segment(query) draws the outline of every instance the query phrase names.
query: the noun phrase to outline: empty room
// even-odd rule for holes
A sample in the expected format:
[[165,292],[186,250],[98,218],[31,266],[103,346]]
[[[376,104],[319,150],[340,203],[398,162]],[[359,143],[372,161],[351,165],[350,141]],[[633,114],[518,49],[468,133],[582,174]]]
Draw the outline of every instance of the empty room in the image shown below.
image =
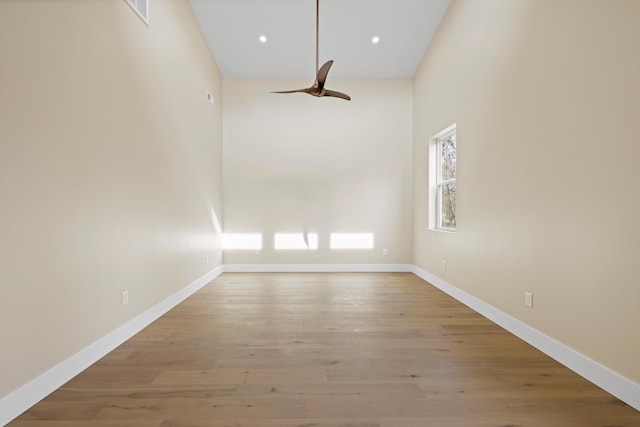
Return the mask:
[[640,225],[640,143],[633,130],[640,113],[640,0],[0,0],[0,424],[12,427],[501,427],[640,427]]

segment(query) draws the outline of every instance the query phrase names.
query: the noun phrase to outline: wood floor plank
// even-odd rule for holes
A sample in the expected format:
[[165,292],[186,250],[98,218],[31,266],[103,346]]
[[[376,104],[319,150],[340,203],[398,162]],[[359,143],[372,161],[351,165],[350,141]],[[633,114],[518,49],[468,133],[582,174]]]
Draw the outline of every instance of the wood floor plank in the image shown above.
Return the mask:
[[167,420],[159,427],[380,427],[380,423],[376,420],[368,419],[313,419],[312,423],[308,418],[301,418],[299,419],[277,419],[273,420],[263,419],[257,420],[253,419],[228,420],[221,420],[211,419],[207,420],[195,419]]
[[621,417],[617,419],[615,424],[610,424],[612,418],[606,415],[594,417],[577,414],[567,417],[540,414],[536,416],[513,416],[509,417],[501,416],[481,416],[474,418],[471,424],[469,418],[464,416],[456,417],[406,418],[384,418],[380,420],[380,427],[428,427],[432,426],[441,427],[555,427],[601,427],[636,426],[637,424],[635,417]]
[[640,427],[640,413],[410,273],[232,273],[225,273],[9,424],[13,427],[421,427],[500,427],[508,426],[551,427]]
[[152,420],[148,419],[142,420],[93,420],[89,423],[85,420],[68,420],[20,420],[10,423],[11,427],[89,427],[162,427],[163,420]]

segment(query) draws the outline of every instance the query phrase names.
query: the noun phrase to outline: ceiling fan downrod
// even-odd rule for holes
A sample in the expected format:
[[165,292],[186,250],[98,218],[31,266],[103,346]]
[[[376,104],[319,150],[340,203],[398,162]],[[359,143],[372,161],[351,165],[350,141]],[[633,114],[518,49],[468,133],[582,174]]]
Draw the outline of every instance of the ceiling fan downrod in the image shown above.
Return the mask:
[[314,84],[308,88],[285,91],[277,91],[271,93],[306,93],[316,97],[336,97],[350,101],[351,99],[349,95],[337,91],[333,91],[325,88],[325,82],[329,71],[334,61],[330,60],[328,61],[319,68],[319,0],[316,0],[316,57],[315,70],[316,78]]

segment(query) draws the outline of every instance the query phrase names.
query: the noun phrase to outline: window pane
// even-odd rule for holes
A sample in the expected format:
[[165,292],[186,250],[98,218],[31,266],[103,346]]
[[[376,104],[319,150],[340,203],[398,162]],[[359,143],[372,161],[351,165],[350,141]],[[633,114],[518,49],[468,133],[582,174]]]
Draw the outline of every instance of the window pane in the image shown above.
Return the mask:
[[451,183],[440,186],[440,226],[443,228],[456,228],[456,183]]
[[440,145],[441,167],[441,181],[444,181],[456,178],[456,133],[454,132],[447,135],[439,141]]

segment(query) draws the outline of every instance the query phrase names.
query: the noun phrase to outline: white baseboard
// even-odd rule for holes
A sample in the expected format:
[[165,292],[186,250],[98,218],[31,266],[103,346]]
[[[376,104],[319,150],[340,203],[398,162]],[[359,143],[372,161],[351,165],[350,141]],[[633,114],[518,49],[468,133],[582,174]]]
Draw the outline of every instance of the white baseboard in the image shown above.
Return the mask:
[[481,300],[456,287],[437,276],[430,273],[414,265],[413,273],[510,332],[583,377],[634,408],[640,411],[640,385],[600,364],[580,353]]
[[408,264],[236,264],[220,266],[164,300],[30,382],[0,400],[0,425],[5,425],[131,337],[224,272],[412,272],[487,318],[535,347],[593,383],[640,411],[640,385],[605,367],[576,351],[434,275],[416,266]]
[[227,264],[223,267],[225,272],[413,272],[414,265],[408,264]]
[[54,367],[38,377],[0,400],[0,426],[5,425],[84,370],[167,312],[217,277],[225,270],[222,265],[213,270],[136,317]]

